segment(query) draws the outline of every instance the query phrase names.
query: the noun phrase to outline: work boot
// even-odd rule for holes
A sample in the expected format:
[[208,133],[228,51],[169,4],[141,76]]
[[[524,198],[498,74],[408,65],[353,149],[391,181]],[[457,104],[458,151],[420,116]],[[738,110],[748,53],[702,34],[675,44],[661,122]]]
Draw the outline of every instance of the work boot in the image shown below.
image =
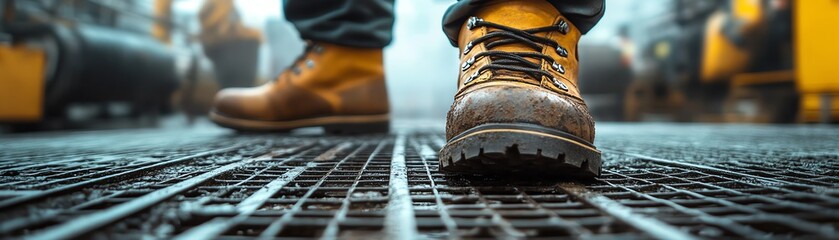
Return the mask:
[[447,144],[440,150],[439,159],[442,170],[460,172],[526,174],[547,174],[555,176],[593,177],[599,175],[601,166],[600,152],[593,146],[594,134],[594,123],[580,95],[577,78],[578,72],[577,44],[582,33],[549,3],[542,0],[522,0],[518,1],[496,1],[483,6],[464,23],[459,34],[458,43],[460,49],[461,68],[455,100],[447,116],[446,132]]
[[284,131],[304,127],[322,126],[329,133],[356,133],[387,132],[389,128],[389,107],[384,75],[382,50],[346,47],[332,44],[310,42],[302,56],[274,81],[255,88],[234,88],[221,90],[216,96],[214,107],[210,114],[211,120],[222,126],[245,131]]

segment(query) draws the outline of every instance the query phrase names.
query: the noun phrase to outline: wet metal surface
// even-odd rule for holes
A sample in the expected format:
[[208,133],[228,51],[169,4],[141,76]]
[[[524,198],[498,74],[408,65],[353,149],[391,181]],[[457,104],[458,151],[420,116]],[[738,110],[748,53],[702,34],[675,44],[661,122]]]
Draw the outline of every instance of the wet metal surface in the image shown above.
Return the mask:
[[839,238],[839,127],[819,126],[681,125],[653,124],[598,124],[597,146],[603,150],[604,168],[601,177],[587,181],[454,175],[438,171],[437,152],[445,142],[440,124],[401,124],[393,134],[348,137],[305,134],[279,135],[238,135],[216,128],[175,130],[129,130],[5,136],[0,138],[0,235],[4,237],[29,237],[45,239],[87,238],[178,238],[182,239],[317,238],[383,239],[438,238],[523,238],[527,237],[654,239],[746,238]]

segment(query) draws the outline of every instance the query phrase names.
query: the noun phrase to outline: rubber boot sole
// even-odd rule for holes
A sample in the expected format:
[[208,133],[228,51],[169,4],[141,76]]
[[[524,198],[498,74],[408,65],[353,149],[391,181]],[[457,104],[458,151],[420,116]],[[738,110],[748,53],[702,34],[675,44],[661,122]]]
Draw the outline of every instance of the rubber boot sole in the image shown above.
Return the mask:
[[564,132],[532,124],[513,123],[509,124],[485,124],[472,128],[452,138],[440,151],[439,158],[441,169],[450,172],[514,175],[548,175],[556,177],[590,178],[599,176],[602,164],[601,157],[601,152],[590,143],[580,138]]
[[377,133],[387,133],[390,129],[390,114],[370,115],[334,116],[312,118],[286,121],[265,121],[234,118],[228,117],[214,112],[210,112],[209,117],[212,121],[221,126],[247,132],[284,132],[299,128],[310,127],[323,127],[325,132],[331,134],[354,134]]

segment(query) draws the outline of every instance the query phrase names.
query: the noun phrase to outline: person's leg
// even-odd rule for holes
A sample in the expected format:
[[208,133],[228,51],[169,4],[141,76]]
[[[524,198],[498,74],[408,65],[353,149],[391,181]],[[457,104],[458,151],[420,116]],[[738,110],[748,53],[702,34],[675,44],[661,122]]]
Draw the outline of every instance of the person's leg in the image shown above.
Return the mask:
[[[546,0],[549,2],[584,34],[588,32],[602,17],[605,11],[605,5],[603,0]],[[479,8],[492,0],[461,0],[448,8],[443,18],[442,24],[444,32],[455,47],[457,36],[464,22]]]
[[285,0],[285,15],[300,32],[302,38],[307,41],[306,52],[274,81],[259,87],[226,89],[218,93],[210,117],[217,124],[239,130],[266,131],[288,130],[303,127],[322,126],[328,132],[380,132],[389,130],[389,107],[385,81],[382,48],[391,41],[393,21],[393,0],[350,0],[346,1],[324,0]]
[[594,122],[580,95],[577,78],[578,68],[577,44],[582,34],[590,29],[603,14],[603,1],[570,1],[520,0],[486,1],[472,0],[458,2],[449,9],[443,21],[444,30],[452,43],[460,48],[461,70],[454,102],[447,116],[446,133],[447,142],[440,152],[439,159],[442,170],[461,172],[493,172],[523,174],[548,174],[556,176],[597,176],[601,166],[600,152],[594,147]]
[[342,1],[328,0],[284,0],[284,7],[285,17],[298,29],[303,39],[330,43],[353,47],[370,48],[383,48],[392,41],[392,30],[394,22],[394,0],[346,0]]

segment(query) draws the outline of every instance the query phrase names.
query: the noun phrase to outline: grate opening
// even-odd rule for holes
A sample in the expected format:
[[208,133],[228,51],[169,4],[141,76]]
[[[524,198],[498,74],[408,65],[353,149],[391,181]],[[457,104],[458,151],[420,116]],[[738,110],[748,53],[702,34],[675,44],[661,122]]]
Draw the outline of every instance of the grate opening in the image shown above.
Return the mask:
[[[103,146],[101,138],[124,137],[124,133],[78,142],[75,148],[47,149],[41,140],[13,144],[14,149],[0,152],[0,208],[0,237],[49,237],[51,233],[70,233],[64,236],[115,238],[161,238],[209,236],[224,239],[250,239],[264,237],[313,238],[398,238],[407,232],[421,238],[572,238],[669,239],[674,236],[691,236],[703,238],[835,238],[839,227],[838,157],[824,142],[839,141],[839,134],[806,135],[794,129],[781,129],[785,134],[760,130],[748,134],[722,133],[726,138],[715,135],[666,135],[686,132],[680,130],[625,135],[616,131],[601,137],[606,164],[599,179],[582,182],[545,178],[536,179],[457,175],[440,172],[436,154],[446,141],[439,132],[401,131],[393,135],[341,136],[271,135],[196,138],[182,143],[168,138],[164,133],[146,136],[144,141]],[[777,151],[694,143],[726,141],[745,142],[758,140]],[[765,136],[789,136],[784,143]],[[808,144],[789,145],[790,140]]]

